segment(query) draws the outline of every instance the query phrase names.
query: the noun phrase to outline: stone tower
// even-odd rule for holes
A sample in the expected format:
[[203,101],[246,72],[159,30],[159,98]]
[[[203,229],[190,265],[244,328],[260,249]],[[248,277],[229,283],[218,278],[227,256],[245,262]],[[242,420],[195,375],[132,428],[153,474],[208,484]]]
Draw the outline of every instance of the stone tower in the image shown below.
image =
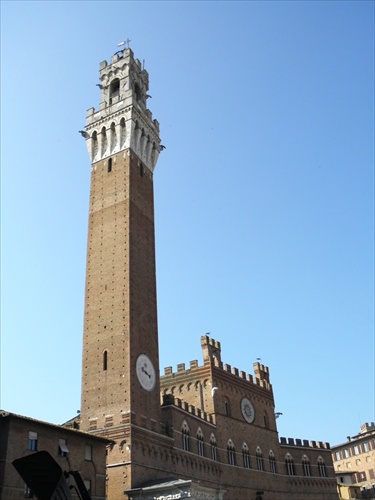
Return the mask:
[[88,110],[85,131],[80,132],[85,138],[92,165],[89,217],[85,302],[82,372],[81,429],[108,437],[115,442],[108,456],[108,498],[114,499],[119,492],[141,480],[147,464],[138,459],[135,442],[147,442],[158,429],[160,421],[160,395],[155,265],[153,174],[160,150],[159,125],[147,108],[148,74],[129,48],[115,53],[109,65],[106,60],[100,64],[100,81],[101,97],[98,111],[93,108]]

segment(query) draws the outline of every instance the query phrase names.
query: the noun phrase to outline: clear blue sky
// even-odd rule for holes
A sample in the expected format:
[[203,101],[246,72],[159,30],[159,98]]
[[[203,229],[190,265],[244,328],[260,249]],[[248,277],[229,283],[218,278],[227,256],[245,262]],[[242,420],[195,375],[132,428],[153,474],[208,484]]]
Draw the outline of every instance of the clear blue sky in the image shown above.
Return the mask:
[[41,2],[1,1],[1,201],[2,263],[1,273],[2,367],[1,408],[58,424],[75,415],[80,406],[81,357],[90,164],[85,144],[78,131],[84,127],[87,108],[99,105],[99,62],[110,59],[122,39],[131,38],[131,47],[150,74],[149,108],[160,123],[162,142],[167,148],[161,155],[154,174],[160,359],[161,368],[196,359],[202,364],[200,336],[208,332],[222,344],[222,361],[250,373],[256,357],[269,367],[274,390],[280,436],[327,441],[334,445],[357,433],[361,424],[374,418],[374,3],[369,1],[163,2],[59,1]]

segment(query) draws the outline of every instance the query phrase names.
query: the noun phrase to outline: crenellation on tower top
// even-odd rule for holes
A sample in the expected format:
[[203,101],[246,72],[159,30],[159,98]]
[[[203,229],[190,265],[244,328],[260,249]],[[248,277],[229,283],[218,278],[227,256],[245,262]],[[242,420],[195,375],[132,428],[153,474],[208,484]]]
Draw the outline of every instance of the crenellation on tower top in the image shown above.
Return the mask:
[[140,61],[135,59],[131,49],[124,49],[113,56],[110,65],[105,60],[100,65],[100,81],[97,85],[101,90],[99,109],[91,108],[87,111],[85,132],[86,144],[92,163],[105,159],[121,151],[131,148],[148,169],[153,172],[157,162],[160,150],[159,122],[152,118],[152,113],[147,107],[149,80],[148,72],[142,68]]
[[204,364],[216,364],[217,366],[221,366],[221,347],[220,343],[207,335],[203,335],[205,336],[201,336],[201,344],[203,356]]
[[266,366],[258,362],[254,362],[253,365],[254,373],[255,375],[259,380],[267,382],[268,384],[270,383],[269,368]]

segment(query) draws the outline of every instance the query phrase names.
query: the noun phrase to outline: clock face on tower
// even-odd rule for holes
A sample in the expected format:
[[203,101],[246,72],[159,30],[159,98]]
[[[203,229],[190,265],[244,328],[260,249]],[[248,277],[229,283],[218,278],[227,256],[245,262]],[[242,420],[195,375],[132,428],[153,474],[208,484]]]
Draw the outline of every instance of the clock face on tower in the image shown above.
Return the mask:
[[156,380],[155,370],[151,360],[146,354],[140,354],[137,359],[136,364],[136,371],[138,379],[142,387],[147,391],[151,391],[154,389]]
[[255,417],[255,411],[253,406],[251,402],[248,398],[242,398],[241,403],[241,409],[242,415],[246,422],[251,423],[254,421]]

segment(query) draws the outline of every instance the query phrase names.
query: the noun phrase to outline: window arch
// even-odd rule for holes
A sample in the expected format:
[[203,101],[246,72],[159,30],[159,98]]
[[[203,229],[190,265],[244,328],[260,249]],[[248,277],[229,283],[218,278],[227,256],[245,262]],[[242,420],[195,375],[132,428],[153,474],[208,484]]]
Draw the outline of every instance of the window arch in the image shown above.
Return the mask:
[[201,428],[198,428],[197,437],[197,441],[198,455],[200,456],[204,456],[204,437]]
[[182,431],[182,447],[184,451],[190,451],[190,432],[189,427],[186,421],[183,421],[182,428],[181,433]]
[[286,470],[287,474],[292,476],[296,475],[295,473],[295,469],[294,462],[292,456],[288,453],[285,458]]
[[264,471],[264,462],[261,448],[258,446],[256,449],[256,461],[258,470],[263,471]]
[[269,462],[270,472],[275,473],[277,472],[276,463],[276,461],[274,453],[272,450],[270,450],[269,455]]
[[307,456],[305,454],[302,458],[302,463],[303,475],[307,477],[310,477],[311,475],[311,467],[310,462]]
[[106,349],[103,353],[103,371],[107,371],[108,363],[108,352]]
[[320,456],[318,459],[317,463],[319,475],[321,477],[327,477],[327,471],[325,463],[323,458]]
[[243,462],[243,466],[246,468],[250,468],[250,454],[248,446],[246,443],[243,443],[242,450]]
[[229,438],[227,445],[227,449],[228,461],[229,465],[236,465],[236,462],[235,449],[233,441],[230,439]]
[[211,459],[215,461],[217,461],[217,444],[216,439],[213,433],[212,433],[210,437],[211,456]]

